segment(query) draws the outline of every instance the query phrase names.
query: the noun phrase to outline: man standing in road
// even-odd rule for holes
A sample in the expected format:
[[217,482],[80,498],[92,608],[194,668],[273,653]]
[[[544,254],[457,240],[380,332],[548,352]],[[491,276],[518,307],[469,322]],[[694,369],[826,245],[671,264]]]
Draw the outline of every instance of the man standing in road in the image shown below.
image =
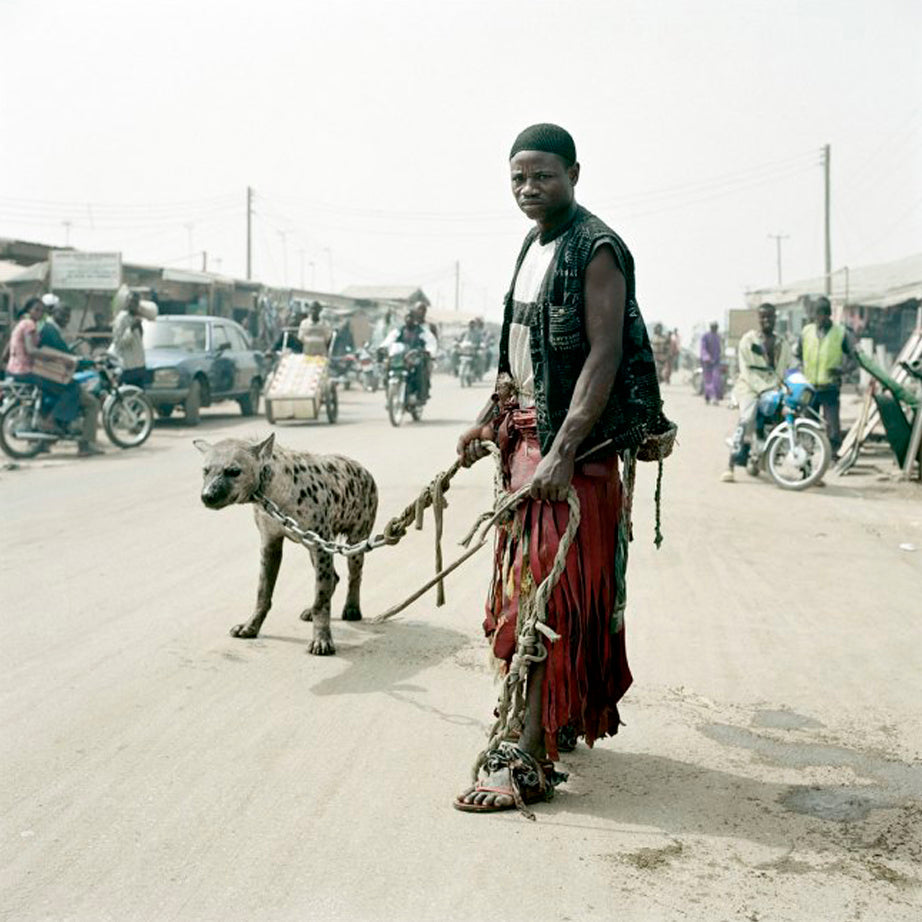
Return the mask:
[[671,379],[673,358],[671,350],[670,337],[664,330],[662,324],[656,323],[654,329],[651,344],[660,382],[669,384]]
[[147,384],[146,362],[143,341],[142,316],[149,320],[155,319],[157,315],[157,306],[152,302],[144,302],[143,310],[139,292],[130,290],[127,285],[122,285],[113,298],[113,306],[115,317],[112,333],[112,341],[108,351],[121,361],[123,368],[122,382],[126,384],[144,388]]
[[804,326],[794,350],[795,357],[801,360],[804,374],[815,389],[813,409],[822,411],[834,459],[838,456],[838,451],[842,442],[840,419],[840,395],[842,375],[848,361],[854,359],[854,347],[844,326],[833,323],[830,301],[822,295],[816,302],[814,313],[814,322]]
[[497,394],[476,425],[462,435],[457,448],[466,465],[486,455],[484,440],[499,445],[506,489],[512,492],[530,483],[529,497],[517,507],[513,521],[498,530],[493,576],[484,626],[494,654],[508,669],[521,638],[518,624],[534,606],[536,588],[548,575],[569,519],[565,501],[572,486],[583,513],[561,577],[547,603],[547,624],[560,638],[547,644],[547,657],[528,666],[521,731],[487,752],[475,783],[456,798],[454,807],[471,813],[503,810],[548,796],[561,778],[552,768],[559,749],[559,734],[584,737],[588,745],[619,730],[618,702],[632,681],[625,653],[623,621],[631,478],[626,490],[619,476],[619,451],[632,455],[645,440],[667,429],[649,340],[634,295],[633,257],[616,233],[574,201],[580,170],[572,137],[557,125],[543,124],[528,128],[517,137],[510,154],[512,192],[520,209],[535,223],[520,252],[507,298],[500,344]]
[[763,303],[758,310],[759,329],[747,331],[741,338],[738,349],[739,376],[733,390],[740,412],[737,428],[731,441],[731,451],[728,470],[723,473],[721,481],[734,482],[734,466],[745,466],[751,449],[750,441],[755,427],[758,396],[762,391],[778,386],[785,373],[793,364],[792,350],[785,339],[775,335],[776,310],[772,304]]

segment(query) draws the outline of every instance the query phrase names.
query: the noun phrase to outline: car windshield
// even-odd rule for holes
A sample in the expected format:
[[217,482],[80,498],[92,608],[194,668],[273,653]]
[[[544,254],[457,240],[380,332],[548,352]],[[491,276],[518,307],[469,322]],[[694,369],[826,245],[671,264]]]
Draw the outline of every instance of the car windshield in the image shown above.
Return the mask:
[[148,349],[160,348],[177,349],[189,352],[205,351],[206,345],[206,327],[204,323],[188,321],[162,321],[144,322],[143,339],[144,347]]

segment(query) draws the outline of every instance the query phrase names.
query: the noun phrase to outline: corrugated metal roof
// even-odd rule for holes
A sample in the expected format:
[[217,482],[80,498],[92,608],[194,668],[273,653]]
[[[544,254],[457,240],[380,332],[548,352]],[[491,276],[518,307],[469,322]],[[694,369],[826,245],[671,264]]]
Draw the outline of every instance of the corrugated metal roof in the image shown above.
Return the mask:
[[[832,273],[831,297],[835,302],[872,307],[889,307],[914,299],[922,299],[922,252],[891,262],[865,266],[841,268]],[[780,306],[797,303],[804,296],[817,297],[825,292],[825,277],[819,277],[793,282],[784,286],[760,289],[746,293],[747,304],[751,307],[767,302]]]
[[429,303],[429,300],[418,286],[406,285],[381,286],[371,285],[352,285],[347,287],[340,293],[344,296],[359,299],[390,301],[405,301],[421,299]]
[[47,262],[39,262],[25,268],[20,265],[17,266],[17,271],[7,276],[1,280],[11,283],[23,283],[39,281],[43,282],[47,279],[49,263]]

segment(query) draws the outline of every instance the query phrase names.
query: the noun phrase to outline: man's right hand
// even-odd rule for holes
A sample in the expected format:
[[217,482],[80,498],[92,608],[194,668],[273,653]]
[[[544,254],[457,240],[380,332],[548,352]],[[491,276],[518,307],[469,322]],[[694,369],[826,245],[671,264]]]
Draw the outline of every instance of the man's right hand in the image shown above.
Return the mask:
[[496,439],[492,424],[479,424],[472,427],[461,435],[457,445],[457,453],[461,458],[463,467],[469,467],[477,461],[489,454],[488,449],[484,447],[484,442],[492,442]]

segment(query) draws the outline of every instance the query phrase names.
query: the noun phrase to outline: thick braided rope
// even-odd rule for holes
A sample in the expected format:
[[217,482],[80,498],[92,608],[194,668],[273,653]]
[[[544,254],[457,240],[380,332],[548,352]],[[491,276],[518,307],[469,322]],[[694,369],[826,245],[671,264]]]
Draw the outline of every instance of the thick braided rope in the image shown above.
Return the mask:
[[548,652],[541,635],[552,642],[558,640],[560,636],[547,625],[547,605],[551,594],[566,566],[567,557],[578,530],[580,519],[580,505],[575,489],[570,487],[568,494],[569,518],[566,530],[561,538],[550,573],[542,580],[533,598],[528,600],[523,618],[521,609],[524,587],[520,587],[520,618],[517,636],[516,649],[501,688],[496,720],[491,731],[487,746],[478,756],[473,766],[472,775],[475,782],[488,753],[495,748],[514,731],[522,732],[528,676],[531,666],[546,660]]

